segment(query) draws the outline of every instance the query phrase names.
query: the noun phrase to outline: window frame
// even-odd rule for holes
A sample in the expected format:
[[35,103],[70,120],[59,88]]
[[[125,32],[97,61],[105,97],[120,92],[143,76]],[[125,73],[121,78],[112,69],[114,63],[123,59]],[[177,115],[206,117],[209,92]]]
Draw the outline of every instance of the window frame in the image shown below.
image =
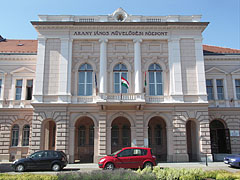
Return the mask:
[[[151,63],[148,67],[147,71],[148,73],[148,92],[149,96],[162,96],[164,95],[164,91],[163,84],[164,84],[163,79],[163,70],[160,64],[156,63]],[[159,84],[157,81],[158,77],[157,79],[157,72],[160,72],[161,80],[161,81]],[[153,83],[150,83],[150,76],[151,78],[150,73],[153,72]],[[154,94],[151,94],[151,90],[150,88],[151,86],[149,85],[153,85],[154,87]],[[158,85],[162,86],[161,87],[161,94],[158,94]],[[155,69],[150,69],[150,65],[151,67],[153,64],[154,68]],[[160,69],[158,70],[157,71],[157,67],[158,65]]]
[[[216,87],[218,100],[224,100],[225,99],[224,94],[224,79],[216,79]],[[220,87],[222,89],[222,93],[219,92]],[[220,85],[218,85],[218,81],[219,83],[221,81],[222,84]]]
[[[32,100],[33,94],[33,79],[26,79],[26,90],[25,94],[27,94],[25,96],[25,100]],[[28,98],[29,97],[28,94],[30,88],[31,92],[31,95],[30,96],[32,97]],[[28,82],[31,81],[32,81],[32,82],[31,86],[28,86]]]
[[[22,100],[23,86],[23,79],[16,79],[15,86],[15,100]],[[20,90],[19,94],[17,94],[17,90],[19,89]],[[21,86],[17,84],[19,83],[17,82],[20,82],[21,80]],[[20,96],[19,99],[16,97]]]
[[[234,78],[235,85],[236,99],[239,100],[240,100],[240,91],[238,94],[237,89],[238,87],[240,90],[240,78],[236,78],[235,80]],[[236,81],[239,81],[239,85],[236,85]]]
[[[22,133],[22,146],[29,146],[30,132],[30,125],[26,124],[23,126]],[[29,129],[25,129],[28,125]],[[26,138],[26,131],[28,135],[27,136]]]
[[1,86],[0,89],[0,100],[3,100],[4,98],[4,91],[5,77],[7,73],[5,73],[5,72],[0,70],[0,78],[2,81],[0,85]]
[[[128,77],[128,68],[126,64],[120,62],[120,63],[115,64],[113,68],[113,92],[116,93],[128,93],[129,91],[129,89],[125,87],[122,86],[121,81],[121,77],[123,77],[129,82]],[[115,74],[118,74],[118,78],[119,82],[117,82],[119,83],[115,82]],[[114,85],[119,85],[119,89],[117,90],[120,92],[117,92],[115,87],[117,87]],[[120,66],[119,70],[117,70],[115,69],[117,65],[121,65]],[[124,89],[126,89],[126,92],[123,92]],[[124,68],[121,66],[123,66],[127,69],[122,69]],[[125,75],[123,76],[123,74],[126,74],[126,77]]]
[[[214,96],[214,81],[213,83],[214,79],[212,79],[208,78],[207,80],[206,78],[206,89],[207,97],[208,101],[211,101],[215,99]],[[212,90],[211,96],[210,95],[208,92],[208,88],[211,88]],[[212,86],[208,85],[207,81],[211,81],[211,85]],[[212,97],[213,98],[208,98],[210,97]]]
[[[77,90],[77,96],[93,96],[93,88],[94,90],[93,83],[94,85],[93,77],[96,77],[92,74],[95,74],[93,73],[94,71],[92,65],[88,63],[84,63],[79,66],[77,76],[78,74]],[[79,80],[80,72],[83,72],[84,74],[84,82],[82,83],[80,83],[80,78]],[[84,91],[83,95],[80,95],[79,91],[80,89],[80,84],[83,84]],[[91,89],[92,91],[90,95],[87,95],[87,85],[91,85]],[[88,76],[88,72],[91,72],[91,83],[89,83],[87,82]],[[81,69],[82,65],[83,66],[87,66],[85,67],[84,68],[86,69],[82,70]],[[87,69],[86,67],[87,67],[88,64],[91,68],[92,69]]]
[[11,132],[11,147],[18,147],[19,143],[20,133],[20,128],[18,124],[14,124],[12,127]]

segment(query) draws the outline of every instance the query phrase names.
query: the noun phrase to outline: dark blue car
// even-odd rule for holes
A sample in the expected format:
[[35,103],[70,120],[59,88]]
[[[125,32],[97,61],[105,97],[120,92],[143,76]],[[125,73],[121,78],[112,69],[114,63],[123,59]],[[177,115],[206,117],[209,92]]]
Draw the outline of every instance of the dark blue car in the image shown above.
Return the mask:
[[240,154],[236,155],[232,155],[225,157],[224,158],[224,163],[227,164],[228,164],[232,167],[239,167],[240,169]]
[[17,160],[12,163],[12,167],[18,172],[22,172],[26,170],[33,170],[50,169],[54,171],[58,171],[62,169],[66,166],[68,162],[67,157],[65,153],[61,151],[45,150],[41,151],[39,151],[32,154],[29,157]]

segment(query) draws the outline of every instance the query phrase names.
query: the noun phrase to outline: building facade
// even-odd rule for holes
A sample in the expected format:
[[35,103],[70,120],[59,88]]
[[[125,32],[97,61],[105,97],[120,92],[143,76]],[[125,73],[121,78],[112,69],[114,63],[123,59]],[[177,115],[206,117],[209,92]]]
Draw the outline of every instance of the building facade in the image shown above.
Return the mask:
[[[37,150],[50,149],[63,150],[68,156],[70,162],[97,162],[98,159],[123,147],[134,146],[151,147],[159,162],[175,162],[192,161],[217,160],[222,154],[231,153],[240,153],[240,50],[202,45],[202,33],[207,26],[208,22],[201,22],[201,16],[197,15],[189,16],[144,16],[130,15],[120,8],[109,15],[91,16],[39,15],[39,21],[31,21],[38,34],[38,40],[8,40],[0,42],[0,161],[9,161],[23,157]],[[120,84],[123,77],[129,84],[128,88]]]

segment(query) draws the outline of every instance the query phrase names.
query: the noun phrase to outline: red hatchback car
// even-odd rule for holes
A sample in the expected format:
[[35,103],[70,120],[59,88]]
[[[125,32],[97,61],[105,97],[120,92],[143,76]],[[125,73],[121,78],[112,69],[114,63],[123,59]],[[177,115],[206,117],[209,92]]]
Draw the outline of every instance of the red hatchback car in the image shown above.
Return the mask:
[[120,150],[110,155],[108,155],[100,159],[99,164],[98,162],[99,168],[102,168],[112,170],[115,168],[140,168],[151,167],[156,166],[156,157],[153,155],[152,154],[151,148],[133,147],[126,147],[128,148],[123,148]]

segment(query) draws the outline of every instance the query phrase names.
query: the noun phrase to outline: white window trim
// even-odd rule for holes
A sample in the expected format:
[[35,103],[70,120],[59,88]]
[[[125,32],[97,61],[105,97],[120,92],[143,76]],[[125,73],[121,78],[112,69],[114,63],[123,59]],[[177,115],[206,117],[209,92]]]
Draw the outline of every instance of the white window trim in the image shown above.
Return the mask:
[[92,96],[96,96],[96,88],[97,88],[95,84],[95,74],[96,72],[97,81],[97,85],[99,89],[99,81],[98,77],[99,77],[97,72],[96,70],[96,66],[92,60],[86,60],[84,61],[79,62],[75,65],[74,72],[73,70],[74,76],[75,78],[73,87],[74,87],[73,95],[75,96],[75,99],[78,95],[78,84],[79,80],[78,75],[78,71],[81,65],[86,64],[86,63],[91,65],[93,70],[92,79]]
[[234,99],[235,101],[239,101],[240,99],[237,99],[236,88],[235,80],[238,79],[240,79],[240,73],[239,75],[237,74],[233,75],[232,76],[232,81],[233,87]]
[[[206,74],[206,79],[212,79],[213,83],[214,96],[214,100],[209,100],[211,101],[215,101],[215,105],[218,106],[219,106],[219,102],[220,101],[220,102],[225,101],[226,108],[227,107],[231,106],[229,104],[228,90],[227,87],[227,79],[226,75],[228,74],[218,73],[220,74],[217,73],[213,74]],[[218,100],[217,85],[216,80],[220,80],[218,79],[222,79],[223,81],[224,98],[225,99],[221,100]]]
[[[160,66],[162,70],[162,87],[163,95],[156,95],[159,96],[168,96],[169,92],[168,93],[168,89],[167,87],[171,88],[168,86],[170,86],[169,82],[171,82],[167,79],[168,75],[167,77],[167,72],[166,65],[162,61],[155,59],[151,60],[147,61],[147,62],[144,67],[145,71],[143,73],[143,81],[145,81],[145,73],[146,71],[146,79],[147,85],[145,90],[147,91],[145,93],[149,96],[150,96],[149,93],[150,95],[149,86],[149,74],[148,70],[150,65],[155,63],[156,64],[160,65]],[[143,82],[143,87],[145,87],[145,83]]]
[[115,93],[114,90],[114,72],[113,70],[116,65],[120,63],[125,65],[127,68],[127,81],[128,81],[130,85],[127,91],[127,93],[132,93],[134,92],[134,88],[135,88],[133,83],[132,82],[132,77],[133,69],[128,61],[124,60],[120,60],[122,61],[115,61],[112,63],[111,64],[108,70],[108,71],[110,75],[110,83],[111,81],[110,85],[111,83],[110,88],[110,93]]
[[5,83],[5,76],[8,74],[6,73],[5,72],[0,70],[0,79],[2,79],[1,89],[0,96],[0,100],[3,100],[4,98],[4,89],[5,85],[4,87]]
[[[26,86],[27,80],[33,80],[33,92],[35,92],[35,85],[34,87],[35,81],[35,72],[31,70],[30,71],[32,72],[26,73],[21,73],[21,71],[22,69],[26,69],[28,70],[27,68],[21,68],[17,70],[16,70],[13,72],[11,72],[12,76],[12,81],[11,90],[12,92],[10,94],[10,100],[15,100],[16,90],[16,80],[22,79],[23,80],[22,87],[21,100],[26,100]],[[18,101],[17,99],[16,101]]]

